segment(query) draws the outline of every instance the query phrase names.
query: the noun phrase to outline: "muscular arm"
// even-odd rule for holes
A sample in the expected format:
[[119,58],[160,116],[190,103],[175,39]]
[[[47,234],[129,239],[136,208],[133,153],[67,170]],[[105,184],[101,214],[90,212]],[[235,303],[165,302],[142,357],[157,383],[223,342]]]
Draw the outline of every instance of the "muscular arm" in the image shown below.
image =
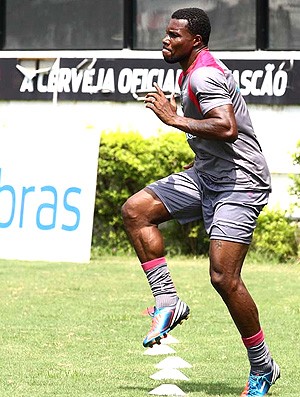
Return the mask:
[[219,140],[230,142],[234,142],[238,136],[237,127],[232,105],[224,105],[214,108],[205,114],[205,118],[201,120],[194,119],[177,115],[175,99],[173,99],[169,102],[160,88],[156,84],[157,93],[148,94],[145,101],[146,107],[151,109],[157,116],[160,120],[166,124],[186,132],[204,139]]
[[175,127],[185,132],[190,133],[201,138],[208,139],[213,139],[222,140],[230,142],[234,142],[237,137],[237,130],[235,118],[232,107],[232,105],[223,105],[213,109],[206,114],[204,120],[198,120],[185,117],[177,116],[170,120],[168,125]]

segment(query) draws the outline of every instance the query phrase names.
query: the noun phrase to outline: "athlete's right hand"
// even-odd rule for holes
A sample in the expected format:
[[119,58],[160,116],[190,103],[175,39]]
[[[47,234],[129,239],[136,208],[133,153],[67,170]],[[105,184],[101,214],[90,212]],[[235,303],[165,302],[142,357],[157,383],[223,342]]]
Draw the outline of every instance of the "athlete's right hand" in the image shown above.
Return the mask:
[[175,98],[175,94],[171,96],[170,100],[167,99],[164,93],[157,83],[153,83],[154,86],[157,92],[149,93],[146,95],[145,100],[146,107],[152,110],[161,121],[168,125],[170,125],[174,119],[175,116],[177,116],[177,107]]

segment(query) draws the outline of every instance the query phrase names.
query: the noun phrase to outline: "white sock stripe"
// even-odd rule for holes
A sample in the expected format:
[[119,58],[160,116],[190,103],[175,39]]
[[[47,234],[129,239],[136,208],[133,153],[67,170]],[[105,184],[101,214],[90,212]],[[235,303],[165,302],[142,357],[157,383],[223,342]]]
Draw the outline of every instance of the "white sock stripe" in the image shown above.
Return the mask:
[[186,308],[186,304],[180,300],[177,303],[175,310],[174,318],[173,319],[172,324],[178,320],[183,312],[185,312]]
[[262,342],[255,346],[252,346],[248,348],[250,351],[254,351],[254,352],[262,349],[265,348],[265,341],[262,341]]
[[280,369],[278,365],[274,362],[273,374],[271,382],[273,383],[271,384],[275,383],[275,382],[279,376],[280,372]]

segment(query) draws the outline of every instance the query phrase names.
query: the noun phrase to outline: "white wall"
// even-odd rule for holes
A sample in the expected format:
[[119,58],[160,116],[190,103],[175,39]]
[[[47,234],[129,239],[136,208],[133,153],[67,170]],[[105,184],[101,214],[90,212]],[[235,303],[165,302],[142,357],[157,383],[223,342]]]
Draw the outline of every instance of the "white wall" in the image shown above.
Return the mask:
[[[46,126],[49,121],[54,118],[58,120],[62,130],[70,128],[74,123],[80,128],[93,127],[100,131],[106,130],[113,131],[117,129],[124,131],[137,130],[145,136],[150,136],[161,131],[170,131],[170,127],[164,126],[149,109],[145,109],[144,104],[139,102],[129,103],[94,102],[59,102],[55,104],[48,102],[0,102],[0,127],[8,132],[12,129],[19,127],[25,131],[30,129],[31,121],[39,119]],[[288,190],[291,183],[289,173],[300,173],[300,167],[293,165],[292,156],[296,149],[296,145],[300,140],[300,129],[299,124],[300,106],[266,106],[250,105],[249,110],[256,132],[268,162],[273,180],[273,192],[270,198],[270,207],[278,206],[286,210],[294,200],[290,195]],[[293,216],[300,217],[300,209],[294,211]]]
[[[269,165],[272,176],[273,191],[270,197],[269,204],[271,207],[278,206],[284,209],[288,209],[291,203],[297,200],[289,194],[289,188],[292,182],[289,174],[300,173],[300,167],[293,164],[292,154],[295,153],[297,142],[300,142],[299,114],[300,110],[300,106],[249,106],[249,109],[254,127]],[[293,215],[300,218],[300,208],[294,210]]]

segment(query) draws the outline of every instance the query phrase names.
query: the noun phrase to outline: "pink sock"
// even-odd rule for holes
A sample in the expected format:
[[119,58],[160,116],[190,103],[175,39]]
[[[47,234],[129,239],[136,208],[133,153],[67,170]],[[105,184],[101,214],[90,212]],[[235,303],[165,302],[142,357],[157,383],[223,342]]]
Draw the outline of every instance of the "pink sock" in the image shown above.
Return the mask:
[[270,372],[273,367],[272,359],[268,347],[265,342],[264,335],[262,329],[256,334],[247,338],[242,338],[244,344],[247,349],[248,356],[251,368],[251,372],[254,374],[259,375]]
[[264,334],[262,330],[262,328],[258,333],[250,337],[244,338],[242,338],[242,340],[244,344],[247,348],[259,345],[264,339]]
[[145,272],[146,272],[162,264],[165,264],[166,262],[166,261],[165,257],[161,257],[142,263],[141,265],[144,271]]
[[161,257],[143,263],[141,265],[145,273],[147,278],[153,295],[155,299],[155,304],[157,308],[176,305],[178,298],[175,287],[172,280],[170,273],[168,269],[165,257]]

